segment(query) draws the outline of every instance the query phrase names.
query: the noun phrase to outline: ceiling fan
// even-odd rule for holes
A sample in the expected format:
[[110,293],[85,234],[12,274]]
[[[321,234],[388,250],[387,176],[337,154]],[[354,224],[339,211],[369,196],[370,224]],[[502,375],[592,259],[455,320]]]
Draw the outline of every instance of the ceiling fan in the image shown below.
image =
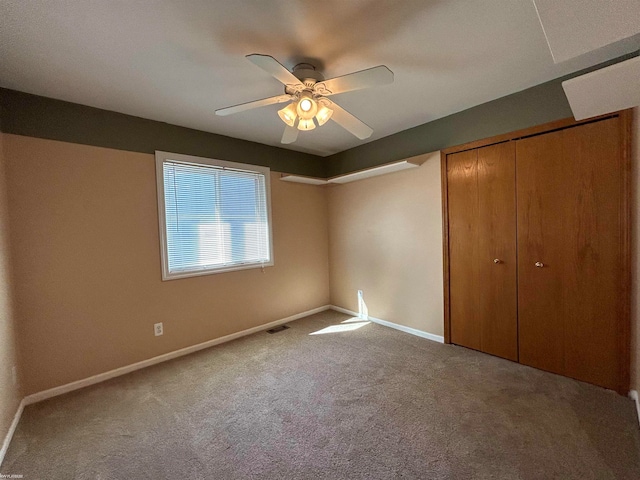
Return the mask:
[[360,139],[367,139],[374,132],[369,126],[326,97],[336,94],[392,83],[394,78],[393,72],[383,65],[326,80],[322,74],[311,64],[301,63],[295,66],[291,72],[271,56],[259,54],[246,55],[248,60],[270,74],[284,85],[285,94],[215,110],[216,115],[223,116],[255,108],[280,103],[291,102],[277,113],[287,126],[280,142],[287,145],[296,141],[299,130],[307,131],[323,125],[330,119]]

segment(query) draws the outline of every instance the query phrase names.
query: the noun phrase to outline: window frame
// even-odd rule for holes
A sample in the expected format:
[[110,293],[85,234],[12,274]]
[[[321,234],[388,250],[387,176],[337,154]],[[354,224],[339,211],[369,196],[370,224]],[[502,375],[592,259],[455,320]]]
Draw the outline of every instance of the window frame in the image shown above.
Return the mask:
[[[266,167],[181,154],[159,151],[155,151],[156,181],[161,259],[162,281],[216,274],[249,269],[269,267],[274,265],[273,241],[272,226],[270,169]],[[171,273],[169,269],[165,203],[164,180],[164,165],[167,162],[198,166],[210,166],[224,169],[263,174],[265,178],[266,211],[268,224],[269,262],[256,262],[216,268],[205,268]]]

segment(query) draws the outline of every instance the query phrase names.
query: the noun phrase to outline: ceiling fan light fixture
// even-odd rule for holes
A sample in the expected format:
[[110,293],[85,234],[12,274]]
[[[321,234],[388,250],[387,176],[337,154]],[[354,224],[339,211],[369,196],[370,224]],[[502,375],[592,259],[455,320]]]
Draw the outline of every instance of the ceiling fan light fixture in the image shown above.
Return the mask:
[[300,103],[300,107],[303,112],[307,112],[311,110],[312,106],[312,104],[311,100],[307,99],[303,99]]
[[262,54],[251,54],[246,56],[248,60],[284,85],[284,94],[252,101],[215,110],[215,115],[224,116],[260,107],[289,102],[286,106],[277,112],[286,126],[280,143],[290,144],[296,141],[299,131],[312,130],[323,125],[330,119],[353,135],[362,140],[369,138],[374,130],[356,117],[326,97],[355,90],[392,83],[394,78],[393,72],[383,65],[370,68],[327,80],[312,64],[302,63],[296,65],[292,72],[271,56]]
[[318,104],[309,91],[304,91],[300,94],[300,98],[297,104],[296,110],[298,115],[301,119],[312,119],[316,114],[318,110]]
[[279,111],[278,110],[278,114],[285,124],[292,127],[294,126],[297,116],[296,105],[295,103],[291,103]]
[[333,113],[333,110],[325,106],[326,105],[321,105],[316,115],[316,119],[317,121],[319,126],[321,126],[325,124],[331,117]]
[[300,119],[299,123],[298,124],[298,129],[302,131],[307,131],[315,129],[316,127],[315,122],[314,124],[313,118],[309,118],[311,119]]

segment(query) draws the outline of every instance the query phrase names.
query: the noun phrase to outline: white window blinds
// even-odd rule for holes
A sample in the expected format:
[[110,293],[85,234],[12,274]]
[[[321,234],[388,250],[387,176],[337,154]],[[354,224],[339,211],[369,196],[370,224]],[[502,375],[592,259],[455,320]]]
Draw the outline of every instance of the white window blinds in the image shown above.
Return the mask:
[[272,264],[271,259],[268,195],[265,172],[249,171],[212,165],[187,163],[164,159],[162,163],[162,184],[164,193],[165,263],[165,273],[167,277],[182,276],[191,272],[198,274]]

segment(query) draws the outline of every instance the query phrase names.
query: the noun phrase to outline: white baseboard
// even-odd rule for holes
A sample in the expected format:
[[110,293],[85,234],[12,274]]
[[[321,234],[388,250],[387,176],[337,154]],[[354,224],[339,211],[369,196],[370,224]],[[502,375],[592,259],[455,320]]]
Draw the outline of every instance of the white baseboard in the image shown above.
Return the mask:
[[632,389],[629,393],[629,397],[635,402],[636,408],[637,411],[639,424],[640,424],[640,399],[638,391]]
[[439,335],[432,334],[424,331],[401,325],[381,319],[367,315],[365,318],[356,312],[340,307],[332,305],[330,308],[336,311],[365,319],[384,326],[396,329],[400,331],[431,340],[440,343],[444,343],[444,337]]
[[320,307],[255,327],[215,339],[174,351],[135,363],[63,385],[29,395],[23,399],[24,405],[28,405],[92,385],[144,368],[192,353],[245,336],[265,330],[289,322],[330,309],[330,304]]
[[11,441],[21,417],[25,405],[25,401],[26,400],[22,399],[14,416],[13,420],[5,437],[3,441],[2,446],[0,450],[0,467],[4,460],[7,451]]

